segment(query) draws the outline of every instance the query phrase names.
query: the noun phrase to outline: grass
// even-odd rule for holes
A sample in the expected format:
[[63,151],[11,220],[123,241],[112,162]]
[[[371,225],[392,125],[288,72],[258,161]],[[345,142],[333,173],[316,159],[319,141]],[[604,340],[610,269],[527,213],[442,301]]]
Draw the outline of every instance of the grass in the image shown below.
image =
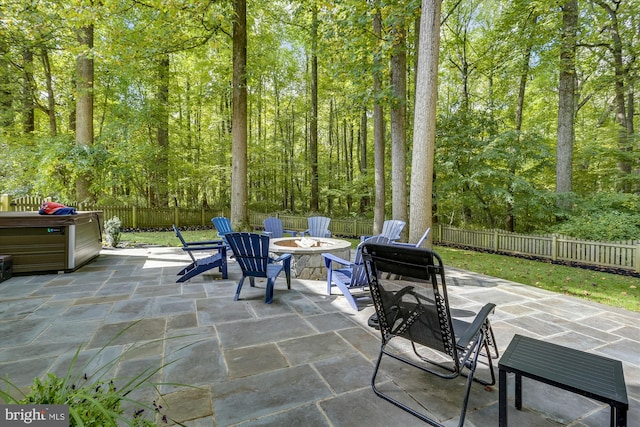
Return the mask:
[[[633,311],[640,312],[640,278],[614,274],[520,258],[480,252],[436,246],[435,249],[447,265],[547,290]],[[122,233],[121,242],[132,244],[149,244],[165,246],[180,246],[180,243],[173,232],[137,232],[135,233]],[[188,231],[181,231],[184,238],[188,241],[210,240],[217,238],[213,230]],[[348,239],[354,248],[360,240]]]
[[640,312],[640,278],[608,273],[532,260],[501,255],[441,247],[435,247],[438,253],[447,265],[551,291],[577,297],[615,307],[619,307],[632,311]]

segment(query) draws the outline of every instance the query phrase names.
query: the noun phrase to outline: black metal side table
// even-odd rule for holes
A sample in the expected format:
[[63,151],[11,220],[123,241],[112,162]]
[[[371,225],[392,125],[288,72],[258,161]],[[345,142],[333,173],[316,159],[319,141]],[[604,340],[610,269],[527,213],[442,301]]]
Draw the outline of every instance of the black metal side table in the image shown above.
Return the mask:
[[611,405],[610,427],[626,427],[627,423],[628,400],[622,365],[620,361],[515,334],[513,339],[500,359],[499,364],[499,427],[507,427],[507,373],[515,373],[515,408],[522,409],[522,376],[529,378]]

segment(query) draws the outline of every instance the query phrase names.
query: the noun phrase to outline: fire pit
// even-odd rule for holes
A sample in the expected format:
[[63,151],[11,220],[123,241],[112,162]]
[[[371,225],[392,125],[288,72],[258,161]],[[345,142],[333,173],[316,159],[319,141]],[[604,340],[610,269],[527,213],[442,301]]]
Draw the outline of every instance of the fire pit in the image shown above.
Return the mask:
[[270,251],[278,255],[287,253],[292,255],[292,274],[296,277],[302,279],[326,279],[326,270],[322,253],[329,253],[345,259],[350,259],[350,250],[351,244],[349,241],[329,238],[307,237],[302,238],[298,237],[287,237],[283,238],[275,238],[270,240]]

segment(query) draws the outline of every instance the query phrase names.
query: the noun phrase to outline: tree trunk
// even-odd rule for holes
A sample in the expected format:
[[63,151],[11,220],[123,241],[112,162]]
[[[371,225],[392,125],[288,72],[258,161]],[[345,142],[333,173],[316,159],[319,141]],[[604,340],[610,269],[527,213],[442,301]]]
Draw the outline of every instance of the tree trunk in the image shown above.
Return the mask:
[[[335,176],[333,170],[335,162],[333,158],[334,146],[333,138],[333,134],[334,110],[334,98],[330,99],[329,109],[327,141],[328,149],[328,171],[327,175],[331,177]],[[326,211],[331,214],[333,207],[332,199],[333,200],[332,192],[334,180],[333,180],[328,180],[327,184],[329,189],[326,200]],[[340,156],[336,156],[338,160]]]
[[13,124],[15,112],[12,110],[13,96],[13,92],[8,84],[10,76],[10,62],[5,58],[8,58],[8,45],[2,40],[0,40],[0,127],[9,127]]
[[23,132],[26,134],[34,133],[35,128],[34,99],[33,88],[33,51],[29,48],[24,48],[22,54],[24,71],[23,71],[22,94],[22,118]]
[[248,214],[247,161],[247,86],[246,67],[247,43],[246,20],[246,0],[234,0],[235,19],[233,25],[233,80],[232,125],[232,148],[231,221],[233,228],[238,231],[250,229]]
[[611,21],[606,28],[610,34],[612,42],[609,49],[613,57],[613,64],[615,79],[614,87],[615,91],[616,121],[618,125],[617,140],[618,138],[618,149],[624,154],[619,156],[618,167],[622,178],[617,186],[619,191],[626,192],[630,192],[632,188],[631,181],[629,177],[632,171],[632,165],[628,159],[628,152],[633,151],[632,134],[628,131],[633,128],[633,116],[627,113],[625,89],[625,81],[628,71],[624,64],[623,59],[624,55],[618,20],[617,7],[613,8],[602,0],[594,1],[607,12]]
[[577,0],[567,0],[562,7],[563,13],[563,20],[559,83],[558,124],[557,139],[556,188],[558,199],[558,207],[562,209],[571,209],[571,202],[565,196],[572,191],[572,169],[574,134],[575,102],[575,88],[576,84],[575,61],[578,15],[578,9]]
[[[437,103],[439,47],[440,43],[440,24],[441,0],[422,0],[422,6],[418,53],[418,65],[415,100],[413,148],[410,200],[410,227],[409,242],[417,242],[427,227],[432,227],[432,202],[434,159],[435,135]],[[433,233],[429,233],[429,242],[431,242]]]
[[[392,31],[395,36],[394,47],[391,58],[391,85],[394,96],[390,112],[392,146],[391,150],[392,172],[392,219],[407,221],[407,195],[406,162],[406,101],[407,97],[406,82],[406,62],[405,31],[400,22],[396,22]],[[408,231],[403,231],[404,235]]]
[[[531,43],[528,43],[522,59],[518,96],[516,105],[514,121],[517,138],[516,144],[520,146],[520,135],[522,128],[524,104],[527,82],[529,77],[530,63],[532,48]],[[506,212],[506,230],[512,232],[516,231],[515,230],[514,201],[515,200],[513,188],[511,185],[509,189],[511,197],[507,203]],[[515,177],[517,171],[515,159],[511,158],[510,174]],[[512,147],[513,153],[520,148]],[[534,23],[538,20],[534,18]]]
[[[367,164],[367,121],[367,112],[366,108],[363,108],[360,121],[359,138],[359,169],[363,179],[367,174],[368,169]],[[367,188],[366,193],[361,195],[360,202],[360,214],[364,214],[369,206],[370,204],[370,196]]]
[[[384,114],[380,99],[374,102],[374,145],[375,191],[373,234],[376,235],[382,231],[385,213],[385,169],[384,165],[385,151],[385,143]],[[382,80],[380,74],[381,62],[377,48],[374,57],[373,93],[375,97],[382,91]],[[382,39],[381,11],[377,9],[373,22],[373,30],[378,42]]]
[[[349,189],[353,188],[354,165],[353,162],[354,138],[354,130],[352,124],[348,124],[346,119],[343,119],[343,135],[345,152],[347,181]],[[351,213],[353,205],[353,197],[351,192],[348,192],[346,198],[347,210]]]
[[[94,138],[93,117],[93,94],[94,66],[93,57],[91,51],[93,49],[94,29],[92,24],[79,29],[77,36],[78,41],[83,52],[80,53],[76,59],[76,84],[77,86],[75,124],[75,134],[76,144],[81,147],[88,149],[93,143]],[[91,181],[89,171],[81,169],[76,182],[76,196],[78,201],[82,202],[95,199],[90,190]]]
[[155,205],[159,207],[167,207],[169,204],[168,181],[169,124],[169,104],[170,62],[168,54],[164,54],[158,62],[158,85],[156,98],[157,102],[157,123],[156,138],[158,151],[157,155],[155,191]]
[[309,155],[311,182],[310,211],[315,212],[319,212],[319,184],[318,161],[318,131],[317,127],[318,119],[318,66],[317,49],[318,27],[317,6],[314,1],[312,8],[312,38],[311,61],[311,106],[309,150]]
[[53,87],[53,76],[52,78],[50,63],[47,50],[43,47],[40,52],[41,61],[42,61],[45,74],[46,87],[47,91],[47,99],[48,105],[44,110],[47,114],[49,119],[50,136],[57,136],[57,123],[56,116],[55,99]]

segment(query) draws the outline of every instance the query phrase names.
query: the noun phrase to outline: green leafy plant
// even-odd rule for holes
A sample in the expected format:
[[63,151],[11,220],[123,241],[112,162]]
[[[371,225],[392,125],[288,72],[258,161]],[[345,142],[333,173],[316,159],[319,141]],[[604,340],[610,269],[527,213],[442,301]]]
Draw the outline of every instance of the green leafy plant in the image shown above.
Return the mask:
[[116,216],[104,222],[104,227],[105,237],[104,235],[105,244],[109,247],[116,247],[120,241],[121,233],[121,220]]
[[[119,356],[102,365],[92,374],[86,373],[86,368],[117,338],[138,322],[134,322],[114,337],[89,359],[80,370],[75,369],[80,353],[80,346],[76,351],[64,375],[60,377],[52,373],[48,373],[46,379],[35,378],[26,394],[17,386],[5,378],[0,380],[5,382],[6,390],[0,390],[0,399],[9,404],[54,404],[69,405],[69,423],[70,427],[107,426],[156,426],[155,417],[161,418],[166,424],[167,416],[161,416],[162,405],[156,400],[150,403],[141,402],[130,397],[131,393],[143,387],[154,387],[157,391],[157,384],[150,381],[154,375],[171,362],[156,368],[147,368],[131,378],[105,378],[107,373],[111,372],[122,356],[141,346],[133,346]],[[127,405],[127,414],[123,403]],[[174,420],[170,420],[174,423],[182,425]]]

